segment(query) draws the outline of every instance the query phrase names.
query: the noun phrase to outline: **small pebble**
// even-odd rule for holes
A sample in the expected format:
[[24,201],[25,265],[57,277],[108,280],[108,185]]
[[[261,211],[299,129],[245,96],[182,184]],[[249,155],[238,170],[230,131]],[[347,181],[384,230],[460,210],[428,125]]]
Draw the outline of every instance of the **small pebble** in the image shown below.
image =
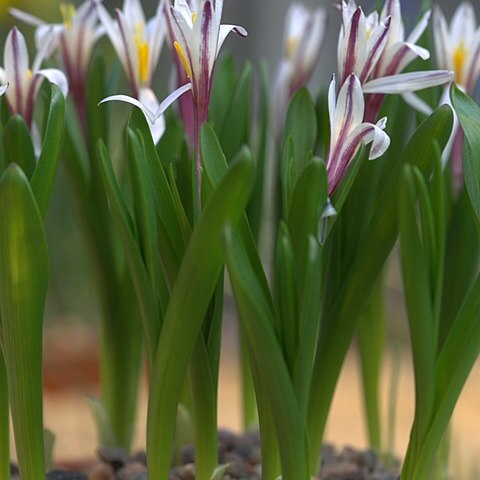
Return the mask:
[[115,471],[121,468],[129,462],[129,457],[127,453],[124,449],[120,448],[106,448],[102,447],[97,450],[97,454],[102,461],[111,465]]
[[46,480],[87,480],[87,476],[81,472],[75,472],[63,470],[56,469],[49,471],[46,475]]

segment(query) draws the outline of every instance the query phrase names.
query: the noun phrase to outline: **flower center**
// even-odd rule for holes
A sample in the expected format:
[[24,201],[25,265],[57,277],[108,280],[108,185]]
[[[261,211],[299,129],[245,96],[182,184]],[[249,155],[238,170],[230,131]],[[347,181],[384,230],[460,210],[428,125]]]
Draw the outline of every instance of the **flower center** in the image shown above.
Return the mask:
[[289,37],[287,40],[285,50],[285,56],[289,59],[293,59],[293,58],[295,54],[299,43],[299,39],[296,37]]
[[29,80],[30,80],[33,74],[31,69],[28,69],[26,72],[26,79]]
[[174,43],[174,47],[181,61],[186,73],[188,79],[192,76],[191,75],[190,67],[184,52],[180,44],[176,41]]
[[65,28],[69,28],[73,25],[73,20],[76,14],[76,10],[75,6],[71,3],[61,3],[59,7],[63,20],[63,24]]
[[455,73],[455,79],[456,83],[462,84],[463,76],[463,69],[466,59],[468,52],[467,47],[466,49],[463,39],[458,46],[453,50],[452,57],[453,69]]
[[192,24],[195,24],[197,18],[197,14],[196,12],[192,12],[191,17],[192,15]]
[[149,47],[148,43],[145,39],[144,32],[144,28],[141,23],[137,23],[135,27],[134,42],[137,50],[138,66],[138,76],[141,83],[145,83],[148,81],[149,65]]

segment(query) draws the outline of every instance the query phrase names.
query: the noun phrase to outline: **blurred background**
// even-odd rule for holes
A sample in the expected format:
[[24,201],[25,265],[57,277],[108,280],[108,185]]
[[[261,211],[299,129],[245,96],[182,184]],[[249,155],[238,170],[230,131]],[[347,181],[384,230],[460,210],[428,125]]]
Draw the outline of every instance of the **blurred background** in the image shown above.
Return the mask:
[[[52,264],[52,277],[46,317],[45,356],[45,385],[48,392],[45,405],[46,425],[57,434],[56,457],[61,459],[91,457],[96,444],[94,427],[84,395],[97,393],[98,380],[96,326],[99,320],[98,306],[87,258],[62,170],[60,170],[47,221],[47,225]],[[273,79],[282,51],[284,17],[290,0],[226,0],[223,21],[243,25],[249,32],[248,39],[230,37],[225,47],[233,52],[238,61],[266,59]],[[390,330],[390,343],[404,343],[403,351],[394,363],[400,366],[400,375],[396,429],[396,448],[400,456],[404,452],[412,416],[413,392],[407,342],[407,331],[397,266],[394,258],[387,276]],[[480,369],[476,366],[460,402],[453,426],[454,444],[452,450],[454,470],[468,473],[457,478],[480,478],[475,472],[480,450]],[[328,430],[328,439],[338,444],[366,445],[356,357],[353,351],[347,361],[337,393]],[[219,411],[220,424],[237,430],[240,425],[234,310],[233,302],[227,300],[224,358],[222,366]],[[303,0],[311,6],[323,5],[329,13],[328,32],[320,64],[310,86],[314,92],[326,86],[336,68],[336,44],[340,23],[339,15],[331,0]],[[8,7],[20,8],[49,22],[59,22],[59,0],[0,0],[0,65],[3,65],[3,42],[14,21],[8,14]],[[159,95],[166,94],[171,70],[170,56],[165,47],[159,68],[158,79],[155,88]],[[417,0],[402,0],[402,8],[408,33],[417,19],[420,5],[430,3]],[[382,402],[387,404],[393,357],[390,351],[385,363],[384,376],[385,393]],[[137,434],[137,445],[143,445],[146,404],[143,400],[140,409],[140,419]],[[448,19],[458,5],[458,1],[444,0],[439,2]],[[152,16],[157,4],[154,0],[142,0],[148,16]],[[122,5],[120,1],[105,0],[104,4],[111,10]],[[32,46],[32,27],[20,26]],[[378,2],[366,0],[362,3],[367,11]],[[480,2],[473,0],[475,7],[480,18]]]

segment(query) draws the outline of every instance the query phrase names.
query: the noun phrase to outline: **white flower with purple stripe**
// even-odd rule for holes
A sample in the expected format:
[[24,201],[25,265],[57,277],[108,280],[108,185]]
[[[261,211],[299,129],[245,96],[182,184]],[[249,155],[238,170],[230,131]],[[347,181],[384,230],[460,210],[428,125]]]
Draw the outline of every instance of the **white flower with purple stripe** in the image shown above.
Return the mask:
[[66,97],[68,93],[68,83],[64,73],[57,69],[40,69],[41,65],[50,48],[48,42],[44,44],[43,49],[38,52],[30,69],[29,56],[24,36],[15,26],[8,34],[4,49],[4,68],[0,68],[0,93],[5,94],[8,106],[12,115],[18,114],[23,117],[27,125],[31,128],[33,127],[33,113],[36,97],[42,82],[45,79],[57,85]]
[[330,195],[334,192],[346,173],[359,148],[363,144],[372,144],[368,158],[372,160],[382,156],[390,145],[390,138],[384,131],[387,119],[383,118],[375,124],[363,121],[365,109],[365,103],[360,80],[355,74],[351,74],[341,88],[337,98],[335,77],[330,84],[328,98],[328,103],[330,122],[330,145],[326,164],[328,180],[328,194]]
[[223,0],[204,0],[187,2],[186,0],[175,0],[175,4],[171,7],[172,23],[175,39],[174,46],[181,60],[187,76],[192,81],[192,92],[194,101],[196,120],[198,124],[203,124],[206,120],[215,62],[220,49],[229,33],[233,31],[245,37],[247,33],[242,27],[233,25],[221,25],[221,19],[223,7]]

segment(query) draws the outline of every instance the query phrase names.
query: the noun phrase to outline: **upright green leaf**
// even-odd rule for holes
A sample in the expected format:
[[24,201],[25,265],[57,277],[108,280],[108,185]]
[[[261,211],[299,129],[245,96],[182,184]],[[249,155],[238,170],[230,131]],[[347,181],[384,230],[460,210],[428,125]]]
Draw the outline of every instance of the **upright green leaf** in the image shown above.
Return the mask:
[[1,330],[1,318],[0,321],[0,478],[8,479],[10,475],[10,454],[9,415],[8,390],[7,373],[2,351]]
[[31,180],[31,186],[37,200],[38,205],[43,216],[46,210],[53,186],[63,143],[65,111],[65,100],[62,93],[56,85],[50,83],[50,101],[45,132],[41,151],[39,159]]
[[9,140],[4,142],[5,156],[6,164],[16,163],[21,167],[28,179],[30,179],[35,171],[36,162],[34,148],[30,132],[23,118],[18,115],[15,115],[9,119],[5,127],[4,134],[4,138]]
[[197,224],[184,257],[164,320],[164,324],[158,346],[151,381],[147,427],[148,477],[154,479],[167,477],[170,463],[171,443],[174,431],[175,413],[188,364],[207,309],[217,284],[223,261],[223,251],[221,241],[221,232],[225,224],[237,224],[243,214],[254,183],[254,163],[250,153],[246,151],[232,166],[208,201]]
[[49,276],[49,261],[42,219],[28,180],[20,167],[14,164],[9,166],[0,180],[0,262],[0,307],[2,347],[6,364],[9,395],[19,468],[21,477],[30,480],[44,480],[45,471],[43,437],[42,400],[42,331],[44,308]]

